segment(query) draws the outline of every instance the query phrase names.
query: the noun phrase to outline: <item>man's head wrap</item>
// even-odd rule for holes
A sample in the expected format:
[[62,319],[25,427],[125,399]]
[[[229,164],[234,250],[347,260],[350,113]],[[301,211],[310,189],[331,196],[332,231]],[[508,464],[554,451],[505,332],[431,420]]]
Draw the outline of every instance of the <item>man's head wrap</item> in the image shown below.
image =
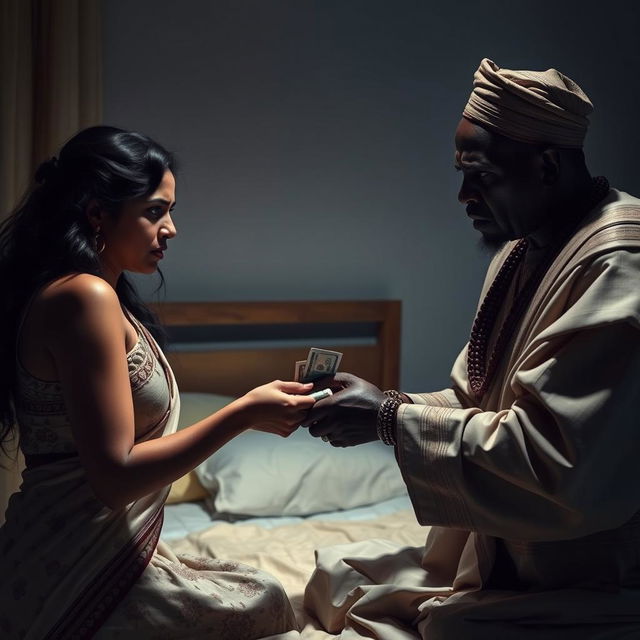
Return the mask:
[[575,82],[556,70],[538,71],[500,69],[493,61],[484,58],[474,76],[474,88],[463,112],[463,116],[504,136],[525,143],[546,143],[561,147],[572,148],[582,147],[589,122],[586,116],[593,111],[593,106],[588,97]]

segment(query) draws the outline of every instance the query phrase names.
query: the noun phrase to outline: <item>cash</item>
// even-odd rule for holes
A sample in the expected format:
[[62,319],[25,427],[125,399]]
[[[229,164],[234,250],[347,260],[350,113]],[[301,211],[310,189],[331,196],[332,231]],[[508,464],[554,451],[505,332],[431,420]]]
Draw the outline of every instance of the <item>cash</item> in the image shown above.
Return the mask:
[[293,380],[296,381],[301,382],[304,374],[304,370],[306,365],[307,360],[303,360],[297,361],[295,363]]
[[314,400],[318,401],[324,399],[333,395],[333,393],[331,389],[330,388],[326,388],[309,394],[310,397],[314,398]]
[[343,354],[340,352],[311,347],[306,360],[296,361],[294,373],[294,380],[302,382],[311,382],[322,377],[333,375],[337,372]]

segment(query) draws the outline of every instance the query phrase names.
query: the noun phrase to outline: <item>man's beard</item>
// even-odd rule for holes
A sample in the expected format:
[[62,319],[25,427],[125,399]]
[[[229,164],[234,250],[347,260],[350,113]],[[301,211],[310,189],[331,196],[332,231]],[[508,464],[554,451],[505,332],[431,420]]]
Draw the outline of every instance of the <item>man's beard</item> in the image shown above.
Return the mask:
[[510,239],[500,234],[486,234],[482,233],[478,243],[478,245],[482,251],[495,255]]

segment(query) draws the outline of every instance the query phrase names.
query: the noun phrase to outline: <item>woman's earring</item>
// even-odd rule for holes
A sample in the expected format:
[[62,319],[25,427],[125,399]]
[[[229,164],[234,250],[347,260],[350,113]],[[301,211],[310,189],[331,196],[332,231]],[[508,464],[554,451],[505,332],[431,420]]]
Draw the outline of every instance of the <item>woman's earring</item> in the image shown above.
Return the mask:
[[94,248],[97,253],[100,254],[104,251],[106,245],[105,241],[100,232],[100,227],[98,227],[95,234],[94,239]]

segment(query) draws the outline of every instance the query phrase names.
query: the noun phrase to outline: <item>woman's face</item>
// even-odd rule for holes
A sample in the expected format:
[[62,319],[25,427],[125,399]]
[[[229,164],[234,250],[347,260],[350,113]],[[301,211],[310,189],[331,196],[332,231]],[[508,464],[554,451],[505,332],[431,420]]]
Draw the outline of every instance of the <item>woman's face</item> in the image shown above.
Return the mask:
[[171,217],[171,213],[175,205],[175,179],[171,171],[167,170],[156,190],[147,196],[126,201],[117,216],[103,216],[100,228],[99,245],[104,241],[104,250],[98,255],[106,272],[113,274],[117,278],[123,270],[139,273],[154,273],[167,247],[167,241],[176,235],[176,230]]

